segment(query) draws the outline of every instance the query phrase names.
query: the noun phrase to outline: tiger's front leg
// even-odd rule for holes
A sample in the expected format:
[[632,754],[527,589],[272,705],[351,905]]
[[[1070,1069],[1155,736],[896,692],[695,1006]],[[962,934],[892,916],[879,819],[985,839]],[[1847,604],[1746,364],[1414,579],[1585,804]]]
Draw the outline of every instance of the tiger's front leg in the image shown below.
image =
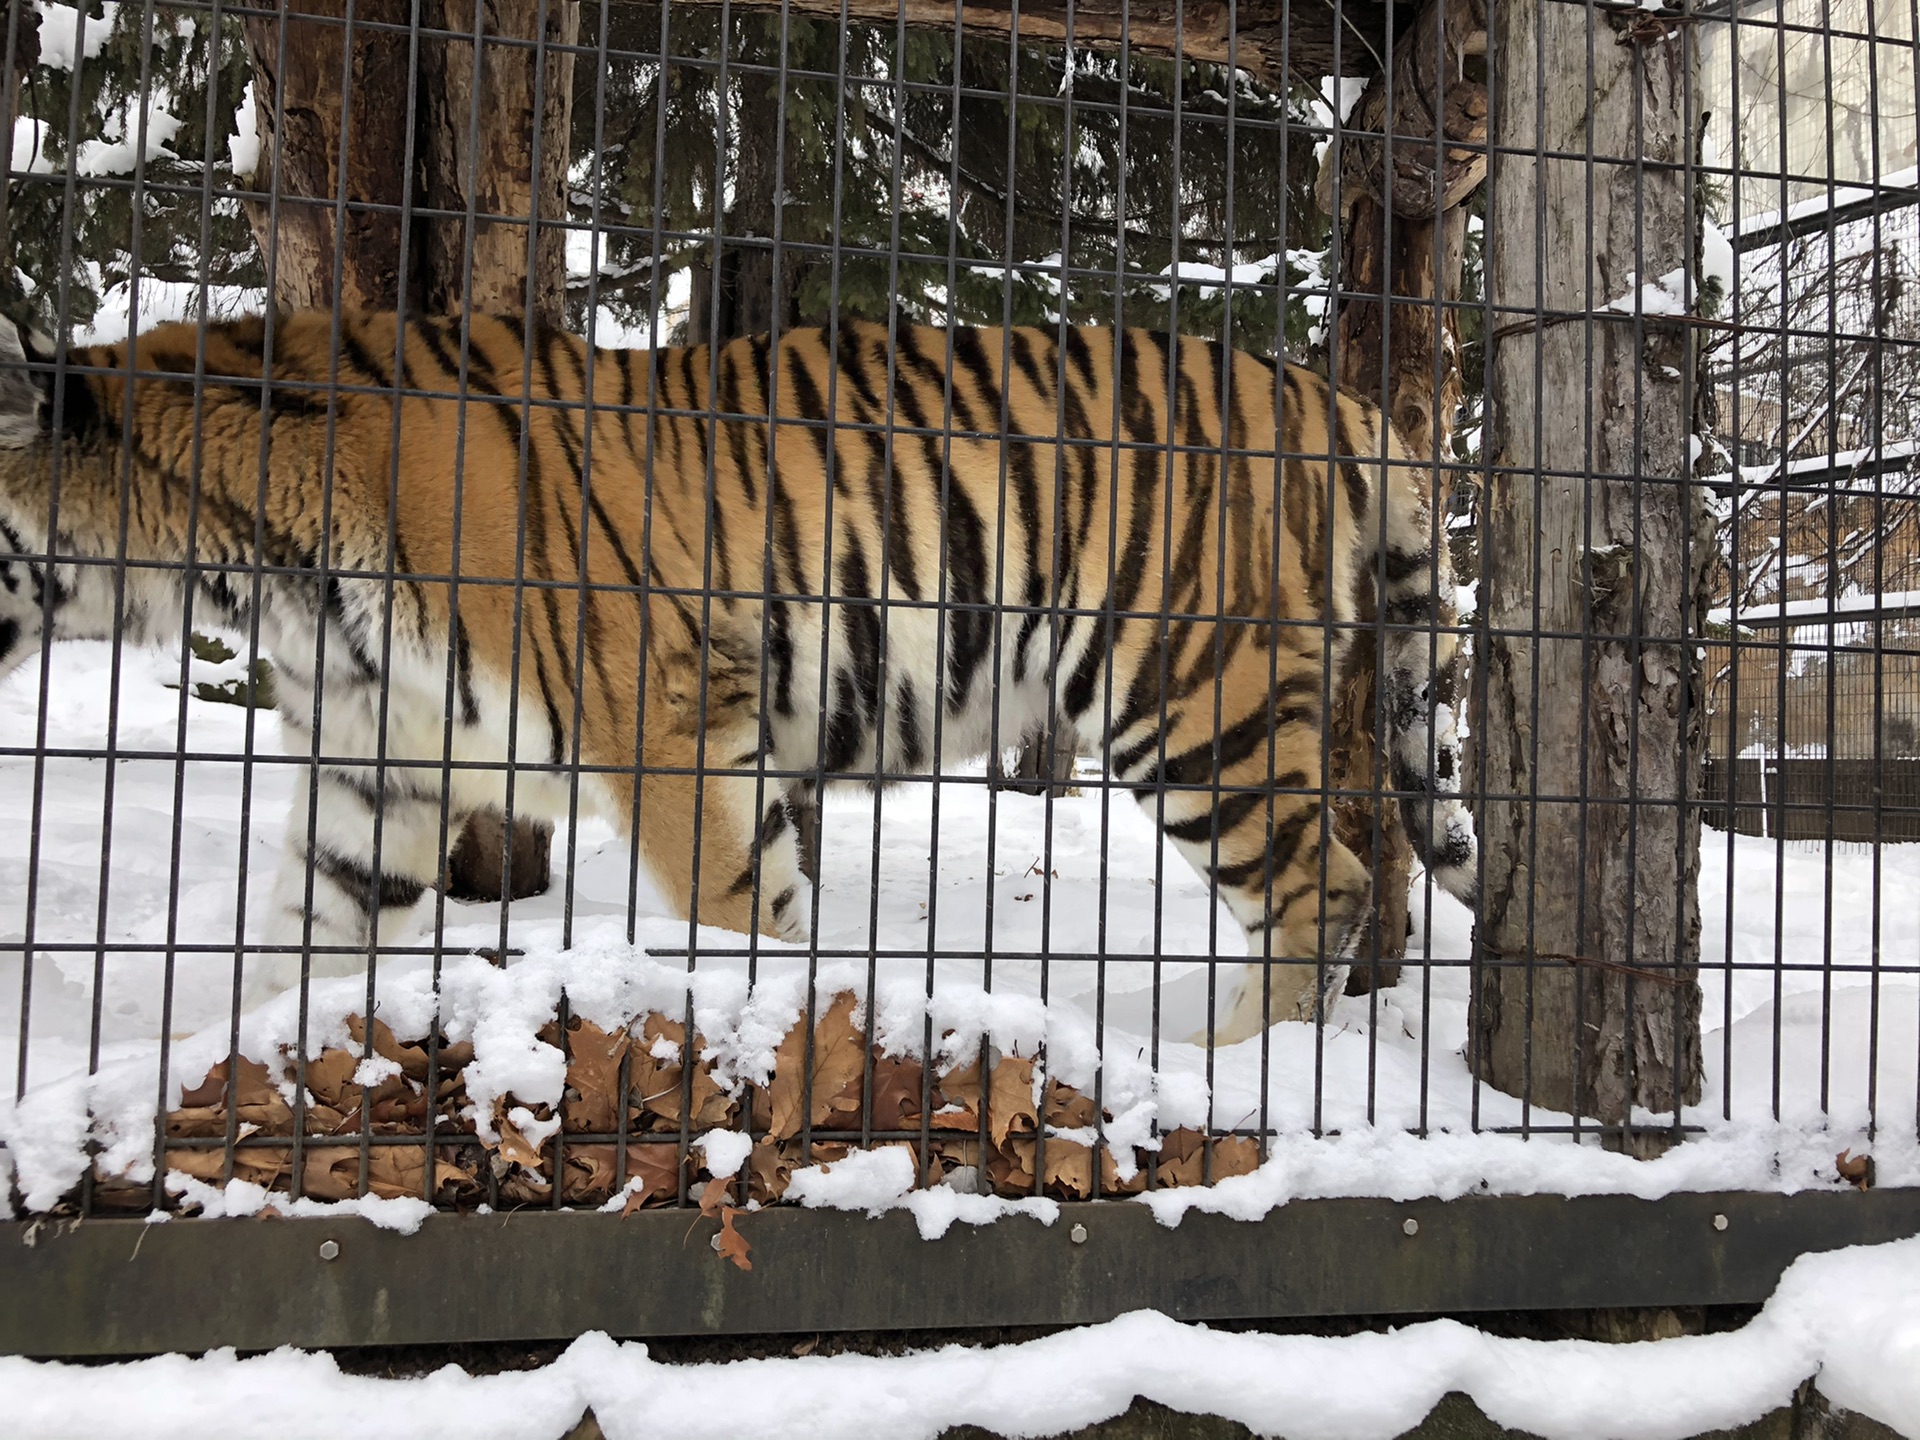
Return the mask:
[[[311,975],[338,976],[364,972],[368,946],[407,944],[422,928],[417,909],[437,884],[441,846],[438,776],[427,779],[405,767],[321,764],[299,775],[287,824],[285,850],[274,884],[262,939],[267,945],[312,948]],[[284,952],[263,959],[261,979],[298,980],[298,953]],[[460,816],[450,816],[450,833],[458,833]]]
[[1336,991],[1364,929],[1370,895],[1369,872],[1333,834],[1326,809],[1321,750],[1321,684],[1312,665],[1293,656],[1278,663],[1249,645],[1230,660],[1220,685],[1218,714],[1212,684],[1197,684],[1184,704],[1170,706],[1160,727],[1151,715],[1120,737],[1112,752],[1118,777],[1141,786],[1141,801],[1239,923],[1254,962],[1243,967],[1213,1042],[1228,1045],[1258,1034],[1276,1021],[1314,1019],[1324,993]]

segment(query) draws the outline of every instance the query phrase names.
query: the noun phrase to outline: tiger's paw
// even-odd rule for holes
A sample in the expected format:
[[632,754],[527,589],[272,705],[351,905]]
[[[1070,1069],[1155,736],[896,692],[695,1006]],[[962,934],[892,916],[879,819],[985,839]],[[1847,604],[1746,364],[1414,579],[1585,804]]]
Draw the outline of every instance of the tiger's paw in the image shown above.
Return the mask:
[[775,895],[768,905],[768,912],[762,925],[765,932],[777,938],[796,944],[806,944],[812,936],[811,919],[812,914],[813,886],[803,878]]

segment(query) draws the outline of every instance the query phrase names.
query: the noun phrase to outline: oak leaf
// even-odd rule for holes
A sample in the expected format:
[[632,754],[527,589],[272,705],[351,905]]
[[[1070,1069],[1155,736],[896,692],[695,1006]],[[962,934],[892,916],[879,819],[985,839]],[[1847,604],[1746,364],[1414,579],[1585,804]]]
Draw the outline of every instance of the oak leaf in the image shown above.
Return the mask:
[[[678,1128],[687,1088],[691,1087],[690,1129],[695,1132],[725,1124],[733,1117],[734,1101],[713,1078],[711,1063],[697,1058],[705,1045],[696,1033],[690,1078],[683,1063],[688,1055],[683,1024],[655,1013],[647,1016],[638,1044],[631,1049],[630,1077],[635,1097],[647,1114],[666,1124],[656,1128]],[[655,1053],[665,1041],[677,1058],[662,1061]]]
[[506,1114],[496,1117],[496,1127],[500,1138],[496,1150],[503,1160],[525,1167],[529,1171],[539,1172],[545,1160],[544,1147],[535,1146],[514,1124]]
[[1033,1095],[1033,1077],[1034,1061],[1010,1056],[1002,1059],[992,1072],[989,1121],[990,1133],[996,1145],[1003,1145],[1013,1133],[1032,1134],[1037,1128],[1037,1117]]
[[280,1098],[278,1090],[272,1083],[266,1066],[242,1056],[238,1060],[239,1083],[237,1087],[229,1085],[229,1062],[226,1058],[212,1065],[202,1083],[182,1093],[181,1103],[182,1108],[237,1105],[254,1105]]
[[[399,1064],[404,1075],[414,1080],[424,1082],[427,1074],[427,1053],[425,1048],[417,1044],[401,1045],[385,1022],[375,1018],[373,1025],[373,1054]],[[349,1015],[344,1022],[355,1044],[364,1050],[366,1044],[366,1024],[360,1015]],[[445,1063],[443,1054],[442,1067],[444,1071]]]
[[577,1132],[609,1133],[617,1129],[622,1102],[620,1081],[622,1064],[632,1045],[632,1035],[624,1029],[611,1034],[581,1018],[569,1032],[567,1083],[573,1095],[565,1101],[563,1113],[567,1130]]
[[[811,1032],[808,1013],[803,1012],[776,1050],[774,1069],[769,1085],[771,1104],[770,1135],[783,1140],[801,1133],[803,1110],[812,1126],[822,1126],[837,1115],[844,1123],[852,1123],[860,1107],[860,1089],[867,1051],[865,1037],[852,1021],[856,998],[849,992],[839,993]],[[810,1071],[808,1063],[809,1039],[812,1047]]]
[[917,1129],[921,1113],[923,1088],[926,1078],[925,1068],[921,1063],[904,1057],[884,1056],[875,1058],[872,1080],[872,1126],[876,1131]]
[[[670,1203],[678,1199],[681,1173],[677,1146],[671,1143],[629,1142],[627,1149],[627,1197],[621,1213],[628,1214],[645,1205]],[[616,1152],[616,1146],[568,1146],[569,1162],[577,1152],[604,1152],[610,1163]]]
[[714,1247],[719,1254],[743,1271],[751,1271],[753,1267],[749,1257],[750,1245],[734,1226],[735,1217],[743,1212],[729,1206],[720,1211],[720,1229],[717,1235]]

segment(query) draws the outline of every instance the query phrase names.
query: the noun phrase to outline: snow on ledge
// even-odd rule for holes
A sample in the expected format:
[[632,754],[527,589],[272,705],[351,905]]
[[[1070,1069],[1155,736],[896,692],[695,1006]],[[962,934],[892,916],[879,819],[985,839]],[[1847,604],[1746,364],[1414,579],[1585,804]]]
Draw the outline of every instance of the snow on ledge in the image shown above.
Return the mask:
[[[236,1179],[220,1187],[176,1171],[169,1171],[164,1182],[169,1193],[199,1207],[201,1218],[254,1217],[267,1210],[287,1217],[310,1218],[357,1216],[380,1228],[406,1235],[415,1234],[435,1210],[421,1198],[368,1196],[333,1203],[269,1192],[255,1183]],[[145,1217],[149,1223],[164,1223],[172,1212],[154,1210]]]
[[[1293,1201],[1353,1197],[1450,1200],[1469,1195],[1627,1195],[1651,1201],[1678,1193],[1742,1190],[1777,1193],[1836,1188],[1834,1156],[1843,1149],[1866,1150],[1865,1137],[1788,1125],[1714,1122],[1709,1129],[1652,1160],[1639,1160],[1598,1146],[1544,1143],[1482,1132],[1426,1135],[1376,1127],[1334,1135],[1289,1134],[1271,1139],[1268,1161],[1252,1173],[1215,1180],[1211,1185],[1153,1190],[1137,1196],[1164,1226],[1177,1226],[1187,1213],[1198,1211],[1252,1222]],[[1884,1130],[1871,1144],[1879,1183],[1889,1186],[1920,1186],[1920,1143]]]
[[912,1149],[897,1144],[878,1149],[852,1152],[842,1160],[800,1169],[791,1176],[785,1197],[807,1207],[863,1211],[872,1218],[901,1207],[911,1212],[923,1240],[939,1240],[957,1220],[979,1226],[1007,1216],[1025,1214],[1050,1227],[1059,1217],[1059,1202],[1045,1197],[1008,1198],[965,1191],[945,1184],[915,1191],[916,1172]]
[[645,1346],[587,1333],[549,1365],[533,1370],[472,1377],[454,1365],[404,1380],[342,1374],[332,1355],[285,1349],[243,1360],[230,1350],[95,1366],[0,1358],[12,1434],[22,1440],[71,1435],[77,1415],[112,1416],[115,1431],[154,1438],[253,1433],[267,1412],[281,1440],[376,1434],[395,1440],[558,1438],[590,1407],[609,1440],[704,1432],[723,1416],[727,1431],[772,1440],[932,1440],[949,1427],[969,1423],[1009,1437],[1059,1435],[1124,1413],[1136,1394],[1187,1413],[1218,1415],[1290,1440],[1389,1440],[1416,1425],[1447,1392],[1464,1392],[1496,1423],[1553,1440],[1674,1440],[1744,1424],[1786,1404],[1809,1375],[1831,1402],[1920,1437],[1920,1239],[1801,1257],[1756,1319],[1737,1332],[1627,1344],[1498,1338],[1450,1320],[1342,1337],[1217,1332],[1145,1311],[1013,1346],[936,1349],[892,1356],[834,1355],[677,1365],[654,1361]]

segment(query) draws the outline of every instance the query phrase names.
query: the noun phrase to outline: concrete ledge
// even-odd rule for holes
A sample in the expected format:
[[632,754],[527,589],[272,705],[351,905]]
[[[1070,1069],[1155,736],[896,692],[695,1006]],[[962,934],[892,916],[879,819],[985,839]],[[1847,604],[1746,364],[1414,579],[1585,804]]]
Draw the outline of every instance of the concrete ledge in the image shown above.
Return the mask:
[[491,1216],[434,1216],[411,1237],[380,1230],[359,1218],[53,1222],[0,1224],[0,1353],[81,1357],[184,1351],[551,1340],[599,1329],[617,1337],[761,1335],[1089,1324],[1147,1307],[1184,1321],[1762,1303],[1799,1254],[1920,1235],[1920,1189],[1664,1197],[1490,1197],[1404,1203],[1363,1199],[1293,1202],[1252,1223],[1196,1214],[1170,1230],[1140,1204],[1112,1201],[1065,1205],[1053,1227],[1020,1216],[922,1241],[908,1215],[867,1216],[776,1207],[738,1220],[753,1250],[751,1273],[727,1265],[708,1247],[717,1223],[685,1210],[643,1211],[625,1219],[592,1212],[525,1211]]

